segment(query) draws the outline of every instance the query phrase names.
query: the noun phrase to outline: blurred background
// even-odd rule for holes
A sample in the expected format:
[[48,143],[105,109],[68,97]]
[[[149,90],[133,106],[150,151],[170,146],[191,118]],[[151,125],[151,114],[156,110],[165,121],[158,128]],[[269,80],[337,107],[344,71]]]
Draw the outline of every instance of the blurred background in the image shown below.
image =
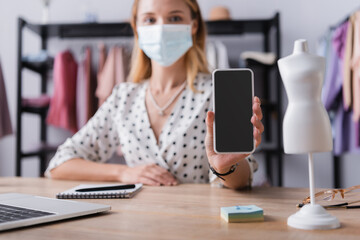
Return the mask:
[[[100,23],[114,23],[127,22],[130,16],[133,0],[53,0],[49,1],[39,0],[14,0],[10,1],[0,0],[0,58],[11,122],[15,132],[0,139],[0,176],[15,176],[16,150],[17,95],[18,59],[19,45],[18,40],[18,18],[20,17],[32,24],[67,24],[95,22]],[[213,20],[210,13],[216,7],[221,6],[229,10],[229,21],[264,19],[271,19],[279,12],[280,47],[281,55],[277,57],[275,52],[275,58],[291,55],[294,41],[301,38],[308,40],[309,48],[312,53],[325,53],[320,42],[329,35],[329,31],[335,31],[347,19],[360,8],[360,3],[356,0],[339,1],[335,0],[300,1],[288,0],[255,0],[251,1],[239,0],[198,0],[204,19],[208,21]],[[267,159],[264,153],[260,151],[254,155],[259,161],[260,169],[255,175],[254,184],[258,185],[269,184],[290,187],[308,187],[307,155],[282,155],[283,158],[280,169],[276,154]],[[334,164],[334,153],[327,153],[315,154],[315,179],[316,187],[334,187],[334,178],[338,178],[337,186],[346,187],[359,184],[360,177],[356,170],[360,168],[360,156],[357,149],[345,149],[336,154],[337,163]],[[132,37],[115,37],[77,38],[65,39],[54,37],[49,39],[47,47],[47,55],[53,56],[62,51],[71,50],[76,60],[81,61],[85,46],[93,49],[93,66],[97,64],[97,50],[100,44],[104,44],[109,49],[114,46],[124,46],[125,50],[131,52]],[[254,34],[231,34],[226,36],[212,35],[208,38],[209,44],[221,42],[226,49],[228,62],[230,67],[251,66],[254,62],[241,55],[245,51],[264,51],[262,44],[263,38]],[[23,131],[21,137],[22,149],[30,148],[40,140],[40,119],[36,114],[23,114],[21,122]],[[39,74],[25,68],[22,72],[22,97],[38,97],[41,83]],[[39,35],[26,28],[23,32],[22,45],[22,56],[38,56],[41,46]],[[30,157],[22,162],[21,176],[33,177],[40,176],[38,157]],[[47,137],[49,143],[55,145],[61,144],[66,138],[73,134],[68,130],[48,126]],[[270,113],[268,119],[272,121],[268,126],[273,134],[277,134],[277,121],[283,118]],[[50,70],[47,75],[48,93],[50,97],[53,93],[52,74]],[[286,96],[282,90],[282,101],[273,100],[282,107],[280,112],[284,113],[287,101]],[[255,57],[255,63],[262,62]],[[279,173],[283,179],[279,182]],[[273,151],[280,150],[274,146]]]

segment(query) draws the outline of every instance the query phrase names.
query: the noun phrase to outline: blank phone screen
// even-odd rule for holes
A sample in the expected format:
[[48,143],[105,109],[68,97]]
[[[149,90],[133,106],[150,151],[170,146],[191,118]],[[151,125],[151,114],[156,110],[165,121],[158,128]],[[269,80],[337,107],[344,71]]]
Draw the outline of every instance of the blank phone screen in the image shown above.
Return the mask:
[[217,152],[250,152],[254,149],[253,130],[253,126],[251,122],[252,112],[253,85],[252,81],[252,72],[248,70],[236,70],[224,71],[218,70],[213,75],[214,79],[215,129],[215,147]]

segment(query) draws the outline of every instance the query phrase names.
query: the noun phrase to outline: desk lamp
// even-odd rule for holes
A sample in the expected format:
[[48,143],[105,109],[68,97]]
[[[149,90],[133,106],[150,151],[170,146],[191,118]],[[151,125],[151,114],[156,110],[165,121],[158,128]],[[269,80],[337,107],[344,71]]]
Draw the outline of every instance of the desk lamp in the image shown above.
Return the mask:
[[290,55],[279,60],[278,65],[288,98],[288,105],[283,122],[283,140],[285,153],[290,154],[308,154],[310,195],[311,203],[304,206],[299,211],[288,218],[287,224],[292,227],[302,229],[331,229],[341,227],[337,218],[331,215],[321,206],[315,203],[313,163],[313,153],[332,151],[333,146],[330,122],[328,115],[321,101],[321,92],[325,66],[325,59],[321,57],[309,53],[306,39],[295,40],[293,53]]

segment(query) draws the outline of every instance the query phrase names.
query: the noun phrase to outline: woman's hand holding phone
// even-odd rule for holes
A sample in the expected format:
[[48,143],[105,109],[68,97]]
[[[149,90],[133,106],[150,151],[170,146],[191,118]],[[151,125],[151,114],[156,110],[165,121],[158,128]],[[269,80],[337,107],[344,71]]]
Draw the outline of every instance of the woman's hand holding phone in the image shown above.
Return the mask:
[[[240,154],[236,153],[222,154],[216,153],[214,149],[214,137],[213,130],[215,113],[210,111],[207,114],[206,125],[207,123],[207,132],[205,142],[207,155],[208,157],[209,163],[216,171],[220,173],[224,173],[228,171],[230,167],[237,163],[240,159],[245,159],[250,154]],[[261,142],[261,135],[264,131],[264,127],[261,121],[263,117],[260,100],[258,97],[254,97],[252,109],[253,109],[253,115],[251,118],[251,122],[253,125],[253,135],[255,142],[256,148]]]

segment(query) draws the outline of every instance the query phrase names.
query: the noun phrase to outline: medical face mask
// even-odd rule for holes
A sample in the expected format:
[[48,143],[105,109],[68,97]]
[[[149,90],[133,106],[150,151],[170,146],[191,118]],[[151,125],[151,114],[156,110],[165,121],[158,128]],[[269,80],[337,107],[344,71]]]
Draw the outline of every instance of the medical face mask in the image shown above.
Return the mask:
[[161,25],[141,26],[137,28],[139,46],[149,58],[155,61],[163,66],[169,66],[176,62],[180,57],[184,55],[187,51],[193,44],[191,32],[191,25],[173,24],[164,24],[166,25]]

